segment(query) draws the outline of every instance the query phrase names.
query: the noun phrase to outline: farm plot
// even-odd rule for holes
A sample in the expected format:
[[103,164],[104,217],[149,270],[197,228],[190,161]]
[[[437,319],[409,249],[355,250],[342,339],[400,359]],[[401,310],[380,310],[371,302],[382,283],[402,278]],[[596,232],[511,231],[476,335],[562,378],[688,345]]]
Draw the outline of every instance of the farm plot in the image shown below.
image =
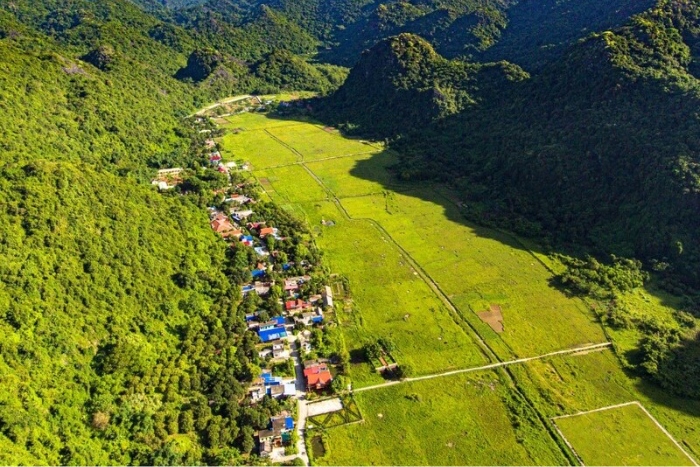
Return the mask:
[[[333,204],[329,203],[304,203],[302,206],[311,225],[319,225],[322,219],[334,219],[335,225],[331,227],[322,227],[317,238],[318,244],[324,252],[326,262],[332,271],[348,277],[352,289],[353,311],[344,315],[343,325],[347,343],[352,354],[360,355],[363,343],[381,337],[389,338],[398,348],[393,354],[399,364],[410,364],[418,375],[479,365],[487,362],[477,346],[463,328],[455,322],[450,312],[415,272],[408,262],[371,223],[363,221],[350,221],[342,217]],[[377,376],[364,372],[355,374],[354,370],[352,376],[355,387],[375,383]]]
[[271,189],[274,193],[270,193],[273,198],[277,195],[276,201],[283,203],[295,203],[311,201],[325,200],[328,196],[326,192],[309,174],[301,165],[293,165],[289,166],[254,171],[254,176],[260,180],[263,187],[268,193]]
[[700,432],[697,428],[700,417],[700,402],[672,396],[662,389],[640,378],[633,378],[622,369],[618,359],[611,349],[600,351],[562,356],[511,366],[510,371],[520,386],[537,406],[539,411],[548,418],[569,414],[593,410],[597,408],[620,404],[633,400],[639,400],[667,430],[694,453],[700,452]]
[[[323,181],[324,185],[340,198],[345,197],[360,196],[375,193],[380,193],[385,190],[387,185],[400,189],[409,185],[398,183],[386,169],[390,166],[395,164],[398,160],[395,154],[389,151],[384,151],[376,154],[365,154],[323,161],[310,162],[306,165]],[[352,173],[356,175],[349,176]]]
[[246,112],[224,118],[228,123],[227,127],[234,129],[250,130],[254,130],[278,127],[301,125],[305,124],[296,120],[290,120],[271,118],[264,114]]
[[643,465],[647,466],[658,465],[696,465],[662,430],[643,409],[637,402],[626,405],[607,408],[595,411],[558,418],[554,421],[565,437],[586,465]]
[[220,142],[222,153],[227,160],[234,160],[241,159],[245,161],[249,161],[255,169],[261,169],[275,166],[291,164],[295,163],[299,160],[299,156],[273,138],[263,130],[255,130],[253,131],[245,131],[235,134],[231,133],[224,136]]
[[310,161],[332,157],[374,152],[381,150],[378,147],[355,140],[347,139],[337,134],[330,133],[315,125],[306,124],[277,128],[269,128],[268,132],[303,155],[303,161]]
[[510,404],[516,404],[509,387],[504,384],[495,372],[487,372],[477,375],[462,375],[441,379],[409,383],[361,393],[355,396],[364,416],[364,423],[337,427],[326,431],[326,441],[328,449],[324,457],[314,459],[314,464],[331,465],[562,465],[567,462],[546,430],[526,406],[519,406],[519,426],[514,428]]
[[[432,192],[427,190],[410,194],[388,193],[381,195],[343,199],[342,203],[352,218],[371,218],[380,223],[387,231],[440,286],[462,312],[472,316],[498,305],[503,317],[503,331],[497,334],[510,348],[515,356],[525,357],[590,343],[604,342],[605,338],[592,313],[578,300],[569,298],[549,285],[551,274],[530,252],[502,233],[469,225],[461,218],[457,209],[436,198]],[[496,333],[485,325],[480,328],[487,338],[495,339]],[[508,359],[512,355],[501,355]]]

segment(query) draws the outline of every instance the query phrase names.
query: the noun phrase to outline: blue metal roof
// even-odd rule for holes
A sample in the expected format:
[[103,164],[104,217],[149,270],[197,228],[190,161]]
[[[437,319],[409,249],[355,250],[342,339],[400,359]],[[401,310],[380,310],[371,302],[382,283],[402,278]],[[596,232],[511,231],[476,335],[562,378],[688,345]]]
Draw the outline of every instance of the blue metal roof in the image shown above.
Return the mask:
[[294,419],[291,417],[286,417],[285,420],[285,428],[290,430],[294,428]]
[[271,319],[274,321],[279,325],[284,325],[286,322],[286,320],[284,316],[278,316]]
[[282,327],[274,327],[267,329],[261,329],[258,334],[262,342],[267,342],[279,339],[287,336],[286,330]]
[[312,322],[317,323],[322,322],[323,320],[323,316],[314,316],[311,320]]
[[252,272],[252,277],[255,278],[259,278],[264,276],[265,274],[265,270],[259,269],[253,269]]

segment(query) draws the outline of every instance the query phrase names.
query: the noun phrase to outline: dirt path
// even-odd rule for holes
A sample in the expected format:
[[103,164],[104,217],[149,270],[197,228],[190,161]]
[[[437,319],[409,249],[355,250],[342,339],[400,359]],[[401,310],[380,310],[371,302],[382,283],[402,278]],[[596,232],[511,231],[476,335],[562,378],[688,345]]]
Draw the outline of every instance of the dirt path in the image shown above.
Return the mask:
[[208,111],[213,109],[221,105],[222,105],[242,100],[248,99],[254,97],[251,95],[241,95],[221,100],[204,108],[201,109],[192,115],[189,116],[199,116],[204,115]]
[[574,354],[579,352],[610,347],[612,343],[606,342],[582,347],[577,347],[553,352],[538,356],[518,359],[509,361],[494,363],[478,367],[449,371],[430,375],[408,378],[397,381],[391,381],[382,384],[356,389],[353,392],[359,392],[378,389],[399,384],[443,377],[459,374],[486,370],[518,364],[526,363],[531,361],[543,359],[559,355]]

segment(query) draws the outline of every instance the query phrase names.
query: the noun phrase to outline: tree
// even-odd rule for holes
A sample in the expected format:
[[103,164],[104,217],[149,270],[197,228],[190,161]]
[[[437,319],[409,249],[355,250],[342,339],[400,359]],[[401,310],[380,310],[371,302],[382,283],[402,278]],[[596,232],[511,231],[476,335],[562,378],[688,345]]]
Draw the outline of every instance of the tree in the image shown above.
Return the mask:
[[411,365],[406,363],[407,364],[400,364],[396,370],[396,374],[399,379],[406,379],[412,377],[414,373],[414,369]]

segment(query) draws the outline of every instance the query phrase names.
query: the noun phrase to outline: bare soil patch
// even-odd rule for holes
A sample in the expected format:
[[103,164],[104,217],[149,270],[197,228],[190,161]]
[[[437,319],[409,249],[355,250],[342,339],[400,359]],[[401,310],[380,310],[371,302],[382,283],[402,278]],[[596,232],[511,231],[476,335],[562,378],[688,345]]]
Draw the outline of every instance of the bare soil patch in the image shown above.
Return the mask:
[[503,319],[501,307],[498,305],[492,304],[490,306],[490,310],[478,313],[479,318],[484,322],[490,326],[494,331],[498,333],[503,333],[504,329]]

